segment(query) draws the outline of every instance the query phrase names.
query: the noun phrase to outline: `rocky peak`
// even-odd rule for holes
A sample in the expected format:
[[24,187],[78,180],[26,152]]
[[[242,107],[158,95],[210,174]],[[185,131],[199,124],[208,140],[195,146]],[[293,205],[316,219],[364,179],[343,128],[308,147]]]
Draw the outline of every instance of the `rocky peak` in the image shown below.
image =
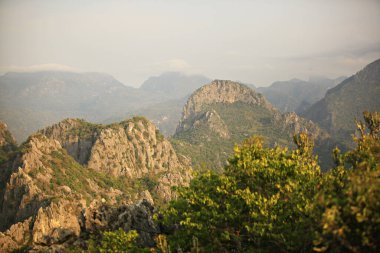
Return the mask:
[[95,139],[98,135],[100,130],[102,127],[101,125],[93,124],[87,122],[81,119],[65,119],[65,120],[46,128],[38,132],[46,136],[51,139],[59,141],[63,148],[65,148],[70,155],[78,162],[83,165],[87,163],[91,152],[91,148],[95,141]]
[[273,107],[266,100],[261,94],[257,93],[250,88],[240,83],[227,80],[215,80],[208,85],[203,86],[193,93],[188,100],[183,110],[182,121],[190,117],[194,114],[202,110],[205,105],[216,103],[226,103],[231,104],[237,102],[241,102],[253,105],[258,105],[273,110]]
[[10,133],[6,124],[0,121],[0,148],[5,147],[11,145],[11,146],[15,146],[16,144],[16,142],[11,133]]

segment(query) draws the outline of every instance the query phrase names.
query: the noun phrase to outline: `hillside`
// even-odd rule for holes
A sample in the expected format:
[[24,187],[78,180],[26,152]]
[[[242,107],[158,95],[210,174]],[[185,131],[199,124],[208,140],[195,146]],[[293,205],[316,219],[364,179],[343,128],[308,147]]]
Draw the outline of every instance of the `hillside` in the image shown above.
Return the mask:
[[343,142],[347,143],[351,143],[350,135],[354,133],[355,129],[355,125],[352,120],[356,118],[361,120],[363,111],[380,111],[380,106],[380,59],[368,65],[362,70],[344,81],[334,88],[329,90],[323,99],[319,101],[301,115],[315,122],[335,136]]
[[[163,137],[152,123],[143,118],[135,118],[110,125],[98,125],[75,119],[68,119],[33,134],[19,149],[18,153],[10,163],[5,162],[1,163],[2,175],[0,185],[0,232],[0,242],[12,248],[15,244],[19,247],[27,243],[37,249],[60,247],[64,243],[71,243],[80,239],[78,236],[83,233],[92,233],[98,229],[103,230],[122,225],[132,227],[151,222],[150,229],[154,227],[151,218],[153,208],[151,204],[162,205],[174,197],[171,187],[188,184],[190,177],[190,169],[185,160],[179,158],[168,141]],[[138,223],[133,223],[132,219],[143,219]],[[141,204],[142,198],[150,204]],[[34,228],[30,232],[26,227]],[[154,238],[150,235],[150,244]],[[23,238],[16,238],[21,234]]]
[[304,81],[299,79],[294,79],[287,81],[282,81],[274,82],[271,86],[267,87],[261,87],[257,88],[257,91],[263,94],[269,102],[282,112],[293,112],[300,113],[306,110],[313,104],[319,100],[323,98],[327,90],[334,87],[339,83],[345,79],[345,77],[340,77],[336,79],[320,78],[312,78],[308,81]]
[[304,131],[315,137],[323,134],[318,127],[311,122],[299,117],[294,113],[281,114],[260,94],[248,87],[236,82],[220,80],[216,80],[211,83],[202,87],[192,94],[184,107],[181,120],[171,141],[178,153],[192,158],[193,168],[200,169],[210,168],[218,171],[225,164],[233,149],[234,144],[239,143],[243,140],[252,135],[262,135],[265,139],[265,143],[270,146],[277,145],[288,146],[292,146],[292,139],[294,134]]

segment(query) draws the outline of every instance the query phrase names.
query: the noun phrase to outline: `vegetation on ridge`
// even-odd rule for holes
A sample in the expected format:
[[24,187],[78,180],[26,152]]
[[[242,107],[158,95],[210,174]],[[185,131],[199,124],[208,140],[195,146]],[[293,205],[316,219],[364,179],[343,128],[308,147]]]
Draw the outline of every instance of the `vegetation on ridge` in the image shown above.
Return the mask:
[[380,124],[380,115],[365,113],[364,116],[369,132],[366,132],[364,123],[356,123],[362,135],[356,139],[357,148],[342,155],[335,151],[337,164],[329,173],[321,174],[316,159],[311,152],[311,144],[306,135],[301,134],[296,140],[298,149],[294,151],[278,148],[263,148],[262,141],[258,138],[250,139],[235,149],[235,154],[223,174],[219,175],[209,172],[201,174],[192,181],[190,187],[181,189],[177,200],[173,201],[164,214],[164,223],[173,230],[168,230],[168,239],[172,249],[180,248],[185,252],[191,252],[193,237],[199,240],[199,252],[375,252],[379,250],[380,220],[380,144],[379,138]]

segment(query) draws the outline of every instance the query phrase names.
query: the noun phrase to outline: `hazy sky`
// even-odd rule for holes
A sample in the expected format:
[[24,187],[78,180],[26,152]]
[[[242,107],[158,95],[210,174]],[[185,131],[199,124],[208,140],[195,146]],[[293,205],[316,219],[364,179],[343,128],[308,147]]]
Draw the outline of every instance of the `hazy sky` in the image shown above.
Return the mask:
[[372,61],[380,57],[380,0],[327,0],[279,1],[199,0],[138,0],[134,1],[98,0],[0,0],[0,72],[54,69],[81,71],[93,71],[109,73],[126,85],[138,86],[150,76],[159,74],[165,71],[178,71],[203,74],[211,78],[237,80],[258,85],[268,85],[274,81],[291,79],[295,77],[307,79],[311,76],[321,76],[334,77],[353,74]]

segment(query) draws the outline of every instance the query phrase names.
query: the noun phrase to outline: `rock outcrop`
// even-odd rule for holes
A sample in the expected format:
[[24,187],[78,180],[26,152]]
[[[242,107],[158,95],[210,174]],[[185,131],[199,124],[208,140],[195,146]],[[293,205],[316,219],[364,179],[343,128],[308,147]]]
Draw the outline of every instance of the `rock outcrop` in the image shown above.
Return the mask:
[[147,247],[154,246],[154,238],[160,231],[159,227],[154,223],[153,218],[154,208],[148,201],[143,200],[135,204],[111,206],[98,201],[93,201],[89,207],[83,208],[75,202],[64,200],[60,200],[56,203],[52,202],[47,207],[41,207],[36,215],[13,225],[3,233],[0,232],[0,252],[10,252],[22,248],[31,252],[66,252],[67,248],[73,245],[84,245],[85,234],[98,234],[103,231],[114,230],[121,228],[126,231],[135,230],[139,233],[139,244]]
[[10,146],[15,146],[16,144],[16,142],[11,133],[10,133],[6,124],[0,121],[0,148],[7,148]]
[[[30,137],[19,149],[11,163],[7,163],[9,173],[9,177],[1,177],[0,228],[0,240],[5,246],[6,252],[26,246],[34,250],[51,250],[61,253],[70,243],[78,243],[82,234],[95,233],[104,230],[116,229],[121,227],[126,230],[135,229],[139,232],[141,244],[149,246],[153,243],[153,237],[158,231],[152,220],[153,204],[159,205],[172,199],[175,195],[171,186],[188,185],[190,178],[191,167],[184,163],[185,159],[179,159],[171,145],[159,132],[153,124],[140,116],[120,123],[106,126],[97,125],[74,119],[68,119],[38,132]],[[22,240],[21,236],[28,239]]]

